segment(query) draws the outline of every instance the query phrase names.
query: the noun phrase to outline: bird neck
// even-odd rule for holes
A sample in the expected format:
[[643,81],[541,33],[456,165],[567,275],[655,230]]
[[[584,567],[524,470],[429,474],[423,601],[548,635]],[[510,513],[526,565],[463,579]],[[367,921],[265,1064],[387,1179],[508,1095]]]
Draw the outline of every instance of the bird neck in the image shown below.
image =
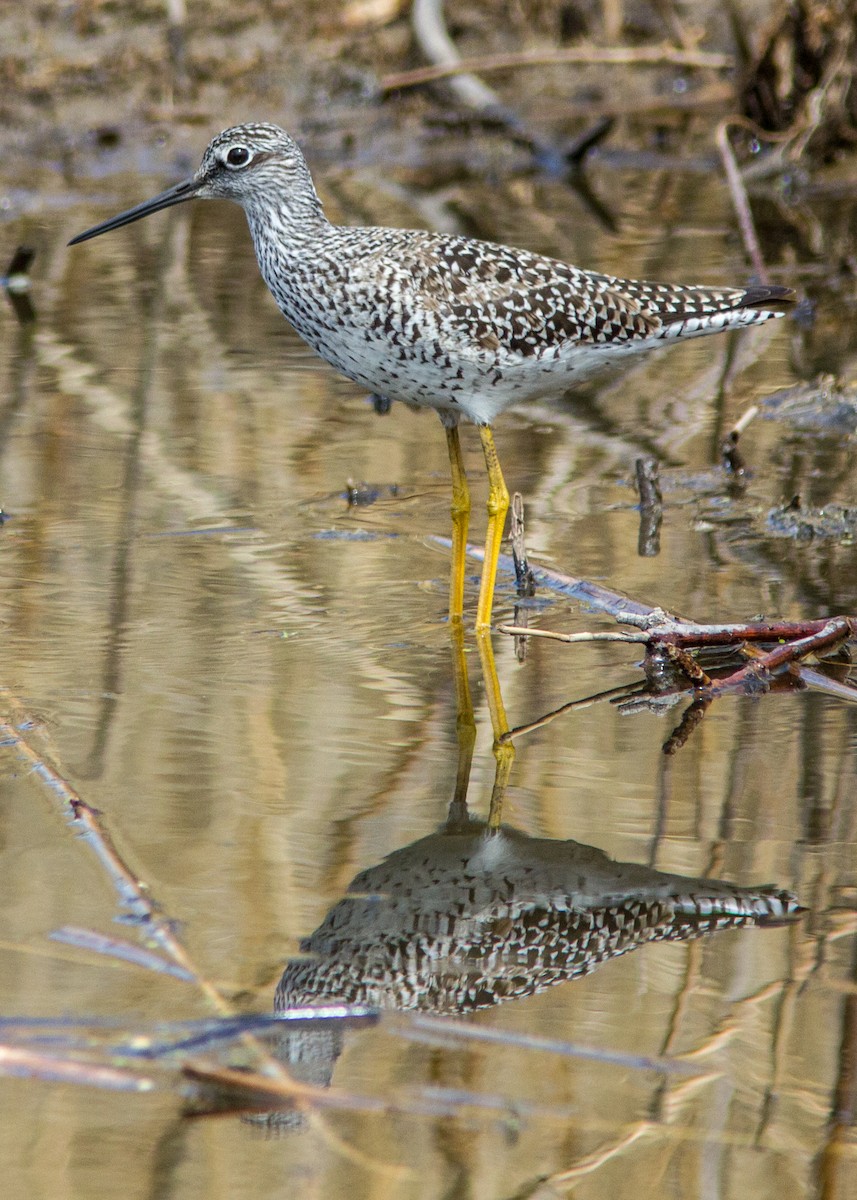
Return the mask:
[[287,256],[290,248],[314,243],[330,226],[306,165],[302,162],[293,166],[287,189],[279,189],[275,192],[267,189],[254,196],[249,197],[244,206],[253,239],[257,247],[271,242],[279,254]]

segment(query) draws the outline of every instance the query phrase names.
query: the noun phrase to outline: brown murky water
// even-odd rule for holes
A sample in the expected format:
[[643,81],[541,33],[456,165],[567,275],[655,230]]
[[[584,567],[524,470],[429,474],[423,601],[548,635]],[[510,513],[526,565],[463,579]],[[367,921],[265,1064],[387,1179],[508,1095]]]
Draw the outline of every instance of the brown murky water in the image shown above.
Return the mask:
[[[269,1012],[281,969],[359,873],[435,830],[445,817],[456,779],[456,701],[446,617],[447,555],[431,538],[448,533],[445,439],[432,414],[375,414],[364,396],[317,361],[288,330],[260,283],[240,211],[210,204],[173,212],[69,252],[69,235],[164,186],[164,179],[128,174],[99,183],[99,199],[5,223],[4,244],[38,242],[32,330],[1,312],[0,502],[11,517],[0,533],[4,688],[25,706],[66,777],[103,814],[119,848],[175,920],[198,964],[246,1009]],[[810,912],[799,924],[643,947],[583,978],[463,1019],[639,1056],[699,1052],[692,1079],[511,1047],[420,1045],[382,1030],[351,1034],[333,1072],[336,1086],[399,1100],[450,1087],[502,1097],[507,1106],[446,1116],[328,1112],[271,1137],[236,1119],[188,1122],[171,1095],[140,1097],[3,1079],[2,1160],[11,1195],[224,1197],[636,1196],[643,1193],[744,1198],[855,1195],[856,713],[827,696],[798,694],[721,700],[676,757],[660,752],[679,711],[626,713],[606,702],[579,709],[519,740],[504,819],[531,837],[578,840],[621,860],[677,874],[792,889]],[[791,541],[765,533],[764,513],[796,492],[815,504],[854,501],[853,437],[809,435],[758,419],[741,442],[752,472],[746,493],[730,496],[715,471],[719,437],[752,402],[819,370],[853,369],[853,300],[823,293],[814,330],[783,320],[733,338],[705,339],[651,360],[575,403],[508,413],[496,434],[509,485],[525,495],[532,557],[703,620],[855,611],[855,547],[845,541]],[[374,189],[375,174],[322,178],[347,220],[443,221],[625,275],[719,283],[746,278],[721,186],[706,174],[599,169],[592,182],[619,201],[617,235],[608,235],[566,186],[529,179],[436,195],[425,219],[409,199]],[[1,759],[0,903],[5,914],[0,1003],[6,1014],[120,1017],[130,1023],[204,1015],[196,994],[179,982],[50,943],[48,933],[67,923],[116,934],[114,897],[88,847],[70,833],[41,782],[10,753]],[[532,645],[525,663],[496,635],[498,672],[511,724],[635,678],[637,654],[623,647]],[[664,462],[666,508],[660,557],[638,558],[633,462],[651,452]],[[472,636],[467,657],[479,728],[469,798],[473,816],[486,815],[493,777],[490,730]],[[609,628],[605,620],[547,592],[534,620],[553,629]],[[348,481],[380,486],[375,504],[348,507]],[[477,437],[464,432],[475,487],[484,486]],[[509,618],[515,597],[503,577],[495,617]]]

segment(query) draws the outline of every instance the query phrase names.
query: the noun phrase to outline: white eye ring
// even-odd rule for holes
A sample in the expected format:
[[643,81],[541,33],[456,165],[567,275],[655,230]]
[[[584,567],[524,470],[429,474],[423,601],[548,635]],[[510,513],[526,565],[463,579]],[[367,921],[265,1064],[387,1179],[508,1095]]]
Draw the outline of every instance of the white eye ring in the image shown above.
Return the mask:
[[226,166],[233,169],[239,169],[245,166],[249,163],[251,156],[249,149],[243,145],[235,145],[229,149],[223,160]]

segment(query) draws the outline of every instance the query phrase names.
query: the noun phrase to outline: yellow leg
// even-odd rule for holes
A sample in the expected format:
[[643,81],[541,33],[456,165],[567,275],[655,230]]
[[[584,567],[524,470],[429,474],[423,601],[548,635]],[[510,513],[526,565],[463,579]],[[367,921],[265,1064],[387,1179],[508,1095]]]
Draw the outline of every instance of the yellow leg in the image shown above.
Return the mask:
[[463,622],[459,619],[450,622],[450,633],[457,706],[456,726],[458,746],[458,758],[455,791],[450,807],[447,822],[448,827],[463,826],[468,820],[467,795],[476,735],[476,725],[465,660]]
[[487,701],[493,729],[493,752],[495,760],[495,776],[489,811],[488,825],[492,833],[500,828],[503,802],[515,754],[514,743],[504,738],[510,731],[502,697],[490,635],[487,629],[477,633],[477,643],[479,651]]
[[449,604],[449,615],[451,623],[462,619],[466,561],[466,550],[471,501],[461,450],[458,426],[445,426],[446,438],[452,478],[452,555]]
[[490,426],[482,425],[480,432],[489,480],[488,508],[488,524],[476,622],[477,631],[489,628],[490,624],[498,561],[506,516],[509,506],[509,495],[501,470]]

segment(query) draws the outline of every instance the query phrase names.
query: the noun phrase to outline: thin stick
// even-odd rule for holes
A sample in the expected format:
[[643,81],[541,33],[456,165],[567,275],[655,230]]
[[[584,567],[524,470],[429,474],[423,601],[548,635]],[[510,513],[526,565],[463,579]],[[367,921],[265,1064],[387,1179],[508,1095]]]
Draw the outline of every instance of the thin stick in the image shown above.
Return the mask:
[[510,539],[519,595],[526,597],[532,597],[535,593],[535,583],[532,572],[529,566],[525,542],[525,529],[523,497],[520,492],[515,492],[512,499],[510,525]]
[[755,404],[749,406],[734,424],[731,431],[734,435],[739,436],[744,432],[749,425],[758,415],[760,411],[759,405]]
[[733,123],[733,118],[726,118],[717,124],[715,138],[724,166],[725,172],[744,245],[759,281],[766,284],[770,283],[770,277],[764,261],[744,183],[729,138],[729,128]]
[[618,66],[655,66],[668,65],[725,71],[734,69],[735,61],[731,55],[683,50],[668,46],[650,47],[616,47],[581,46],[559,50],[524,52],[479,56],[454,63],[444,63],[388,75],[382,78],[379,85],[382,92],[413,87],[461,74],[482,74],[505,70],[567,64],[584,64]]
[[[514,635],[525,631],[528,635],[567,643],[606,641],[661,644],[681,647],[728,645],[742,641],[794,642],[799,639],[821,635],[831,641],[855,635],[855,620],[847,616],[800,621],[794,621],[705,624],[667,619],[646,624],[640,632],[608,631],[568,633],[528,628],[524,631],[513,625],[497,625],[498,632]],[[636,625],[642,623],[635,613],[618,613],[616,619],[624,623]]]
[[722,442],[720,449],[722,464],[725,470],[732,475],[739,476],[745,472],[746,468],[744,459],[738,447],[739,439],[742,433],[755,418],[760,410],[758,405],[750,405],[738,419],[732,429],[727,433]]
[[647,633],[630,633],[615,631],[581,632],[571,634],[521,626],[503,624],[496,627],[498,632],[516,636],[530,636],[567,643],[593,642],[597,641],[642,644],[648,644],[651,639],[651,635]]

